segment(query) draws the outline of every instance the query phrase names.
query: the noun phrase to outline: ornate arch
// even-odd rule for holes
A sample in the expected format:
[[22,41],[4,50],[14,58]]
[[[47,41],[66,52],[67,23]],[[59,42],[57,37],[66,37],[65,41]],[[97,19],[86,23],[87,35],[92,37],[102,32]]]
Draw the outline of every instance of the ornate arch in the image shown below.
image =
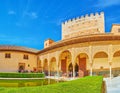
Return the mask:
[[108,57],[109,55],[104,51],[99,51],[95,53],[93,57],[93,60],[94,58],[92,65],[93,63],[92,67],[93,69],[93,74],[97,75],[101,75],[107,77],[109,76],[109,66]]
[[50,66],[49,64],[50,70],[51,72],[55,72],[57,70],[56,65],[56,58],[54,57],[53,56],[50,60]]
[[62,73],[62,74],[66,73],[67,75],[68,71],[68,67],[71,62],[72,64],[71,60],[72,62],[72,55],[70,51],[69,50],[65,50],[61,52],[59,56],[60,61],[59,62],[59,66]]
[[48,75],[48,59],[46,57],[43,61],[43,70],[46,75]]
[[89,57],[87,53],[81,52],[75,55],[74,66],[76,63],[79,64],[78,62],[78,58],[77,60],[78,56],[83,55],[80,57],[84,58],[82,57],[89,59]]
[[116,50],[118,51],[114,51],[113,56],[113,57],[120,56],[120,50]]
[[37,62],[37,68],[39,72],[42,72],[42,61],[39,59]]
[[108,57],[108,54],[104,51],[99,51],[95,53],[94,52],[93,58],[101,58]]
[[95,46],[97,47],[93,46],[92,51],[92,58],[94,58],[94,55],[99,52],[103,52],[107,54],[108,55],[109,55],[108,52],[108,46]]

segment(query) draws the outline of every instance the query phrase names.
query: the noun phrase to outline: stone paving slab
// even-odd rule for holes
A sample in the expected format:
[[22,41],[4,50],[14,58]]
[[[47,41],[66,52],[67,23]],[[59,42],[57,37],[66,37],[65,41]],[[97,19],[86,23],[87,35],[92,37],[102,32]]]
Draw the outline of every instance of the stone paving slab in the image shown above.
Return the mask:
[[104,79],[106,82],[107,89],[107,93],[120,93],[120,76],[118,77],[112,78],[110,81],[110,78],[104,78]]

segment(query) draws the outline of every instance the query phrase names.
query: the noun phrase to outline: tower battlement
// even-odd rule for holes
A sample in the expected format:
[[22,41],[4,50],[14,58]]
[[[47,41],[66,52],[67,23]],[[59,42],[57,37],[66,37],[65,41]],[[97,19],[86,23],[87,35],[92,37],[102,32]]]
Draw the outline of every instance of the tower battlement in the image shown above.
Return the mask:
[[88,20],[93,19],[95,20],[100,17],[104,16],[104,12],[99,12],[101,13],[96,12],[95,14],[93,13],[89,14],[91,15],[87,14],[84,16],[84,15],[74,18],[68,20],[62,23],[62,25],[64,25],[68,24],[72,22],[83,21],[83,22]]
[[94,34],[104,33],[104,12],[99,12],[101,13],[96,13],[94,14],[92,13],[88,15],[87,13],[85,16],[82,16],[78,17],[71,19],[70,19],[62,23],[62,39],[65,39],[74,37],[83,35]]

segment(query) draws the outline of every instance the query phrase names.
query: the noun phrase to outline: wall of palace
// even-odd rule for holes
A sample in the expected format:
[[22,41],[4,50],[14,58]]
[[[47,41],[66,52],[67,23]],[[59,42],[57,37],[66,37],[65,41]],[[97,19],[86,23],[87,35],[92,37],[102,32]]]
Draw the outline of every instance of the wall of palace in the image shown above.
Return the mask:
[[[37,64],[37,56],[34,54],[27,53],[23,52],[18,52],[20,51],[16,52],[18,51],[0,51],[0,72],[18,72],[18,71],[20,67],[21,64],[21,70],[23,65],[23,69],[28,71],[32,71],[36,68]],[[10,57],[6,57],[6,54],[10,54]],[[24,58],[24,54],[25,55],[29,56],[26,58]]]
[[90,42],[75,44],[57,48],[50,50],[46,52],[40,53],[39,56],[39,60],[41,60],[41,70],[44,71],[44,59],[47,59],[48,72],[51,73],[49,72],[51,68],[50,66],[52,57],[53,58],[55,58],[54,67],[55,65],[54,69],[55,67],[54,71],[59,72],[61,71],[61,53],[63,53],[65,51],[69,51],[69,54],[62,55],[66,57],[67,57],[67,55],[70,55],[72,56],[68,56],[67,60],[66,63],[66,69],[67,71],[65,72],[69,72],[68,69],[69,71],[68,67],[69,69],[69,64],[72,63],[74,71],[75,69],[74,67],[76,63],[79,64],[78,58],[79,54],[81,58],[86,58],[86,70],[91,70],[91,67],[94,71],[99,70],[109,70],[110,66],[113,68],[118,68],[116,67],[120,68],[118,65],[120,64],[120,53],[119,55],[120,47],[120,41],[101,41],[97,42]]

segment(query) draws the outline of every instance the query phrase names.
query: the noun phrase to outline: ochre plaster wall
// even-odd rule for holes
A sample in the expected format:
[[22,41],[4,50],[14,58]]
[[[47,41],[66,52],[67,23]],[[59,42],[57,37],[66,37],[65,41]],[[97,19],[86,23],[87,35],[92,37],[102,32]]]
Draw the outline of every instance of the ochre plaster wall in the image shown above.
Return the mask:
[[[26,53],[22,52],[18,52],[4,51],[5,52],[0,52],[0,72],[17,72],[18,70],[18,64],[21,63],[25,63],[25,70],[29,70],[29,71],[34,69],[32,68],[37,66],[37,56],[33,54]],[[10,53],[11,54],[11,58],[5,58],[5,53]],[[28,60],[24,59],[23,60],[23,55],[26,54],[30,57],[29,58]],[[29,68],[28,66],[29,64]]]

